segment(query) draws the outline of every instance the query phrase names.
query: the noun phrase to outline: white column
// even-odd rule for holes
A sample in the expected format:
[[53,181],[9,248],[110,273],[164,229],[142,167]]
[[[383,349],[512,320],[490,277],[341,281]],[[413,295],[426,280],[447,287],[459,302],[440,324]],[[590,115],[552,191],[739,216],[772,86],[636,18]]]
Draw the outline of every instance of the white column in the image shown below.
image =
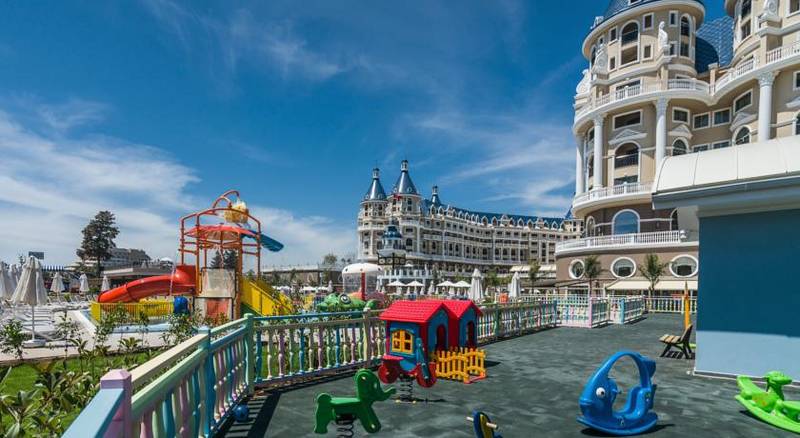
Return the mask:
[[604,187],[603,179],[604,169],[603,151],[604,135],[604,115],[597,115],[594,119],[594,147],[593,166],[594,168],[593,189],[598,189]]
[[666,156],[667,130],[667,116],[668,100],[664,98],[659,98],[655,104],[657,116],[656,127],[656,169],[660,168],[661,164]]
[[758,126],[758,141],[770,140],[771,136],[772,104],[772,86],[776,75],[772,71],[762,73],[759,77],[760,92],[759,97]]
[[577,145],[576,152],[576,166],[575,170],[576,172],[575,179],[576,177],[575,196],[582,194],[585,190],[584,179],[584,147],[582,139],[580,136],[576,136],[576,141]]

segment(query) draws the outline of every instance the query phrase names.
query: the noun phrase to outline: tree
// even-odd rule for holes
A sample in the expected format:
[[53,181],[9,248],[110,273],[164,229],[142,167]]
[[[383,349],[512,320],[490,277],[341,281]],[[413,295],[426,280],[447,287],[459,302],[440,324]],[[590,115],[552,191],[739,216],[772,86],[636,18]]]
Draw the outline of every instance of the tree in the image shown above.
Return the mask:
[[115,225],[115,215],[109,211],[100,211],[95,216],[82,231],[83,239],[80,247],[76,252],[77,256],[83,261],[87,259],[91,259],[96,261],[96,273],[99,278],[101,274],[101,263],[111,258],[111,254],[110,250],[115,247],[114,239],[118,236],[119,230]]
[[529,270],[528,275],[531,285],[532,292],[535,287],[535,283],[539,280],[539,277],[541,266],[537,260],[531,260],[529,264]]
[[223,255],[223,267],[226,269],[236,269],[238,264],[238,253],[234,250],[226,250]]
[[222,268],[222,259],[221,255],[219,251],[216,251],[210,263],[209,264],[209,268],[218,269]]
[[331,253],[324,255],[322,262],[322,265],[330,267],[336,265],[338,258],[335,254]]
[[642,275],[648,280],[649,284],[648,292],[649,296],[648,298],[652,298],[655,288],[655,286],[663,275],[669,263],[662,263],[657,255],[652,253],[646,255],[644,263],[641,269],[642,271]]
[[589,283],[589,295],[591,298],[593,291],[593,284],[596,279],[600,276],[603,270],[600,262],[598,256],[594,255],[591,255],[586,257],[583,261],[584,265],[584,276],[588,279]]

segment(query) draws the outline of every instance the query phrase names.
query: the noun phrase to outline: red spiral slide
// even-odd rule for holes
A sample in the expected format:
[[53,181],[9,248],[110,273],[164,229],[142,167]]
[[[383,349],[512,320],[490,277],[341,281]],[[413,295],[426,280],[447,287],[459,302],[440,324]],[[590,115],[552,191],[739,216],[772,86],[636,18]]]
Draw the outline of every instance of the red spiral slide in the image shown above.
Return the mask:
[[147,297],[158,294],[164,294],[180,295],[193,294],[195,291],[195,267],[188,265],[181,265],[176,267],[175,271],[169,275],[154,276],[132,281],[121,286],[99,294],[98,301],[102,303],[127,302],[134,302]]

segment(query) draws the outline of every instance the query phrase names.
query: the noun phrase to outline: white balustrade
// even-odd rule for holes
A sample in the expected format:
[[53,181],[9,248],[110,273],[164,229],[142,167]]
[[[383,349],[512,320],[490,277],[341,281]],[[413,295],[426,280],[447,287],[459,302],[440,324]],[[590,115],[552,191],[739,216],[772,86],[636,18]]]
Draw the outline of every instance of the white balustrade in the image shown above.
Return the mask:
[[596,189],[577,195],[573,201],[573,205],[621,196],[648,193],[652,190],[652,183],[626,183],[604,188]]
[[685,232],[678,230],[673,231],[664,231],[640,233],[620,234],[605,236],[598,236],[564,241],[556,243],[555,250],[557,254],[564,251],[579,250],[593,248],[618,247],[653,246],[676,244],[682,243],[686,237]]

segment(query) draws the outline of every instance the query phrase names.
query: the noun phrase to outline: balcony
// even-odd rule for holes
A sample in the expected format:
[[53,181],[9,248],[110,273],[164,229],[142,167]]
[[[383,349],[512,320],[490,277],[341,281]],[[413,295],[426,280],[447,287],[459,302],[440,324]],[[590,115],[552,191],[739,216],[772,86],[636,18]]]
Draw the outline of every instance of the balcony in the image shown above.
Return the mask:
[[678,94],[685,94],[687,93],[696,94],[703,98],[710,97],[709,84],[703,81],[692,79],[669,79],[666,85],[660,82],[636,85],[626,87],[618,89],[612,93],[606,94],[598,98],[591,101],[576,112],[575,121],[577,123],[585,116],[593,111],[616,104],[620,104],[650,95],[657,95],[661,97],[660,93],[667,91],[673,91]]
[[631,154],[619,155],[614,157],[614,164],[615,168],[620,168],[630,166],[637,166],[639,163],[639,152]]
[[685,232],[681,230],[679,231],[664,231],[641,233],[622,234],[605,236],[597,236],[565,241],[557,243],[555,249],[556,256],[561,256],[573,253],[598,250],[633,249],[639,248],[668,247],[686,245],[693,245],[697,242],[688,239]]
[[579,210],[600,202],[610,202],[620,200],[628,201],[634,198],[650,194],[652,187],[652,183],[624,183],[626,184],[617,185],[610,187],[593,190],[577,195],[573,200],[573,213],[580,218]]

